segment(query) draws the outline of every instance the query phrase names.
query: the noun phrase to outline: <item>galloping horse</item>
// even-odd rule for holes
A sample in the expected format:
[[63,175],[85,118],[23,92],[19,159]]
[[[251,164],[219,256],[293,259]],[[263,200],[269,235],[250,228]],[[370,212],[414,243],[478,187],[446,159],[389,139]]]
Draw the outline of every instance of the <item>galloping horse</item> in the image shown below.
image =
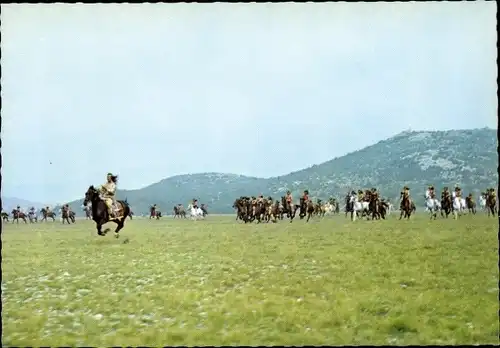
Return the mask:
[[496,196],[493,191],[489,191],[487,194],[486,201],[486,205],[488,213],[488,216],[493,215],[494,217],[497,213],[496,198]]
[[307,222],[308,222],[312,216],[314,212],[315,209],[314,204],[311,200],[305,201],[305,199],[301,197],[300,200],[300,205],[299,203],[300,209],[299,218],[302,219],[307,215],[306,223]]
[[173,217],[176,218],[176,217],[181,218],[181,217],[186,218],[186,212],[183,206],[174,206],[173,211]]
[[348,211],[349,212],[351,213],[351,221],[355,221],[358,214],[368,210],[369,204],[369,203],[364,201],[360,202],[359,203],[358,195],[354,193],[354,194],[349,195],[349,200],[346,204],[346,216]]
[[190,213],[190,215],[191,219],[196,220],[199,218],[203,218],[204,216],[203,212],[200,208],[196,208],[192,205],[194,204],[189,204],[187,208],[187,209]]
[[476,213],[476,204],[473,199],[472,196],[467,196],[465,200],[466,200],[466,206],[469,212],[475,215]]
[[435,195],[432,191],[428,190],[427,190],[425,194],[426,204],[426,209],[430,212],[430,216],[431,220],[432,218],[436,219],[437,217],[437,211],[440,210],[441,205],[440,205],[438,200],[436,198],[435,200]]
[[281,205],[283,214],[281,215],[281,219],[284,213],[288,217],[286,218],[290,218],[290,222],[292,222],[295,216],[297,210],[300,209],[300,205],[294,205],[291,201],[290,203],[286,201],[286,197],[282,195],[281,200]]
[[403,214],[405,218],[409,219],[413,211],[412,202],[408,194],[406,194],[402,192],[401,195],[401,212],[399,220],[403,219]]
[[7,222],[9,222],[9,214],[5,212],[3,212],[1,213],[2,219],[2,221]]
[[38,218],[36,212],[34,211],[29,211],[28,216],[29,222],[32,223],[36,223],[38,222]]
[[448,218],[448,217],[452,210],[452,202],[451,197],[449,194],[445,194],[442,199],[441,202],[441,216],[444,217]]
[[47,221],[47,219],[48,217],[53,219],[53,221],[55,221],[56,213],[51,211],[48,212],[46,208],[43,208],[39,211],[41,212],[43,217],[42,216],[41,222],[43,221]]
[[116,223],[117,227],[114,232],[117,239],[119,236],[119,231],[124,227],[124,223],[126,219],[129,215],[131,210],[126,200],[124,201],[119,200],[115,202],[118,207],[117,212],[118,217],[110,219],[107,206],[103,200],[100,197],[98,190],[93,187],[95,186],[90,186],[85,195],[85,198],[83,203],[85,207],[90,202],[92,205],[92,218],[96,223],[96,227],[98,235],[104,236],[111,229],[107,228],[102,232],[102,226],[106,223],[111,221]]
[[73,211],[65,209],[62,209],[62,223],[64,224],[65,220],[68,224],[75,223],[75,214]]
[[17,210],[18,209],[13,209],[11,214],[13,215],[13,219],[12,223],[14,223],[16,220],[18,224],[19,223],[19,219],[21,219],[26,223],[28,223],[26,217],[27,219],[27,215],[26,214],[22,212]]

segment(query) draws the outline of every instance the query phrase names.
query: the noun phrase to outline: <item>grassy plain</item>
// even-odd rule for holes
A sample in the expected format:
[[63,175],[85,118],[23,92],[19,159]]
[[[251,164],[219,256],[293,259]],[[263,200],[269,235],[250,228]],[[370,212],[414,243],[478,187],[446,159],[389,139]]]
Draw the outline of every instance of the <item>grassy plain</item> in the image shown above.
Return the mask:
[[2,236],[2,258],[3,346],[64,346],[263,345],[323,345],[498,344],[498,220],[481,215],[466,216],[457,221],[440,219],[431,222],[423,215],[412,221],[397,221],[394,215],[387,221],[359,221],[352,223],[342,217],[330,217],[306,223],[301,221],[246,225],[234,222],[234,217],[210,217],[205,221],[182,221],[165,218],[159,221],[139,220],[128,221],[118,240],[111,233],[104,237],[97,236],[92,222],[80,220],[72,227],[58,222],[33,225],[4,224]]

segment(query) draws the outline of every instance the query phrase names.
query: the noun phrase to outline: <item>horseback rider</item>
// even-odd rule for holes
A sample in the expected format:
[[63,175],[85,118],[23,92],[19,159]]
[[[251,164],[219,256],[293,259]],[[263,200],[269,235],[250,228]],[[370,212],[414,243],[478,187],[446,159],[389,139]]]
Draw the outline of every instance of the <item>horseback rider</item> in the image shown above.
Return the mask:
[[260,194],[257,199],[257,203],[262,203],[264,202],[264,198],[262,194]]
[[379,194],[376,188],[372,188],[371,193],[372,199],[374,200],[378,200],[379,198]]
[[105,203],[108,209],[109,216],[110,220],[116,218],[114,209],[117,179],[117,176],[113,175],[112,173],[108,173],[106,183],[99,187],[100,197]]
[[309,192],[308,190],[304,190],[303,192],[303,196],[302,197],[305,203],[307,203],[309,200]]
[[63,212],[65,212],[69,218],[69,216],[71,211],[71,207],[70,209],[69,204],[65,204],[63,207]]
[[285,197],[285,200],[288,206],[291,207],[292,205],[293,200],[292,195],[290,190],[288,190]]
[[435,195],[434,187],[433,185],[429,185],[428,187],[429,195],[430,198],[434,199]]
[[450,193],[449,192],[449,191],[448,187],[444,187],[441,195],[443,200],[448,198]]
[[403,190],[401,192],[401,196],[400,209],[403,210],[403,203],[405,200],[406,199],[410,199],[410,191],[409,187],[405,185],[403,188]]
[[462,192],[460,187],[458,186],[456,186],[455,189],[455,196],[459,198],[461,198]]
[[198,209],[198,200],[194,198],[193,198],[192,202],[192,206],[194,209]]
[[361,202],[364,200],[364,194],[362,190],[360,190],[362,189],[358,190],[358,201]]
[[467,197],[469,201],[469,202],[474,203],[474,199],[472,193],[469,193],[468,197]]

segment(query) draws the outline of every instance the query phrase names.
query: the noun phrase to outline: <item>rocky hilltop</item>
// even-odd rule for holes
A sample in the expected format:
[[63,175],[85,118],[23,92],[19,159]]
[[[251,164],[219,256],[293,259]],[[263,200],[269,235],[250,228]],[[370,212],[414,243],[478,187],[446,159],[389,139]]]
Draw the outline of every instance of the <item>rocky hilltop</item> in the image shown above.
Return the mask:
[[[118,193],[119,198],[127,198],[136,214],[147,212],[150,204],[156,203],[162,211],[170,213],[176,203],[185,203],[194,197],[209,205],[209,212],[225,213],[233,212],[232,205],[236,197],[243,195],[256,195],[260,193],[274,197],[282,196],[290,188],[296,198],[306,187],[312,196],[325,199],[331,196],[342,197],[348,189],[377,187],[383,196],[396,199],[402,186],[409,185],[418,204],[423,204],[423,194],[426,185],[432,184],[439,188],[459,184],[466,193],[473,192],[477,193],[484,188],[498,185],[498,170],[497,131],[489,128],[481,129],[441,131],[407,131],[362,149],[317,165],[281,176],[270,178],[260,178],[221,173],[202,173],[170,177],[138,190],[123,190]],[[69,203],[77,211],[81,211],[82,200]]]

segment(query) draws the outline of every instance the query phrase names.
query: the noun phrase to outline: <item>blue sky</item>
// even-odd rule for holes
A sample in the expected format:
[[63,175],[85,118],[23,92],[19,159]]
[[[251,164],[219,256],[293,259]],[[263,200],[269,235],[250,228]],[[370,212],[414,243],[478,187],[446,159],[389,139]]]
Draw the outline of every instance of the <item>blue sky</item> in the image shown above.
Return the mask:
[[496,8],[496,2],[420,3],[361,3],[269,4],[16,5],[2,5],[2,123],[3,195],[45,202],[62,202],[82,197],[88,185],[102,183],[108,170],[120,174],[120,188],[139,188],[173,175],[206,171],[225,172],[268,177],[282,174],[328,160],[408,129],[497,128]]

